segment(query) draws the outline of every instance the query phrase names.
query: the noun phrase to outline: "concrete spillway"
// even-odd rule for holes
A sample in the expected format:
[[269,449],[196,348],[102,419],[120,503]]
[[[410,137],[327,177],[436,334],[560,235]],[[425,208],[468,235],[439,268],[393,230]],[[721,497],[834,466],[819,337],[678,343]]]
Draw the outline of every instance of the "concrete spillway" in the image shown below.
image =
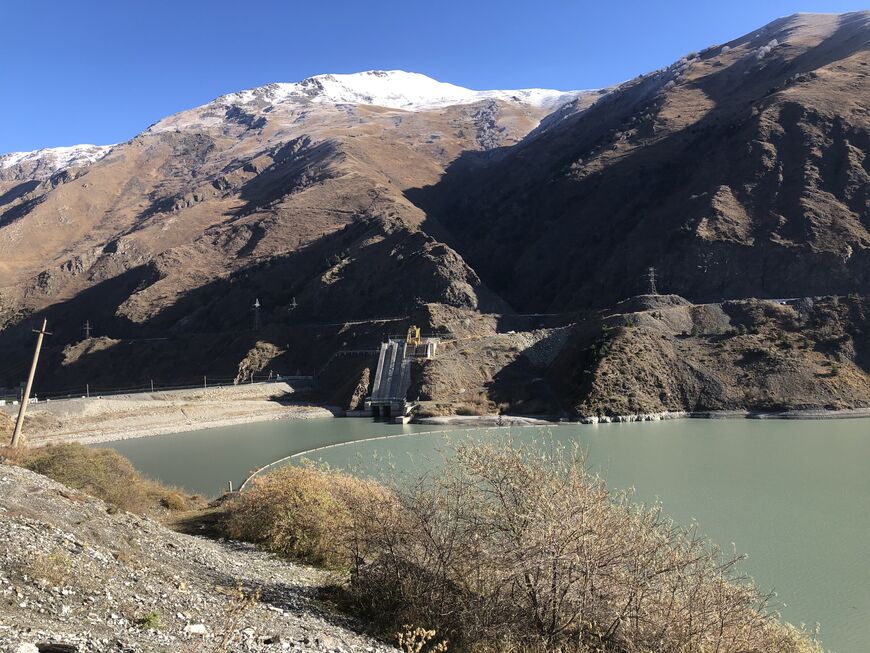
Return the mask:
[[401,340],[390,339],[381,345],[371,395],[365,405],[375,416],[396,417],[406,414],[406,398],[411,382],[411,362],[416,358],[433,358],[437,344],[437,339],[429,339],[417,345]]
[[410,367],[411,359],[404,354],[407,347],[404,342],[389,340],[381,345],[377,369],[373,385],[371,400],[373,404],[378,403],[404,402],[410,383]]

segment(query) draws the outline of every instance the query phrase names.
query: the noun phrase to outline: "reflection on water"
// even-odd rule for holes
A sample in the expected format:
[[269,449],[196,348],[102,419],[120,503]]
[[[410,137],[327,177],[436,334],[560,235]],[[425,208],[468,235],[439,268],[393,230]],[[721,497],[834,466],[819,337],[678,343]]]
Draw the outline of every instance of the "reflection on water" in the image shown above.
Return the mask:
[[[870,419],[811,421],[747,420],[695,420],[597,425],[561,425],[547,428],[548,436],[563,444],[578,442],[587,451],[589,465],[618,489],[635,488],[635,498],[646,503],[660,499],[666,512],[682,524],[696,518],[703,532],[728,549],[731,542],[750,557],[743,566],[764,589],[776,588],[785,618],[791,622],[821,623],[823,644],[841,653],[864,652],[870,639],[870,566],[867,556],[870,536]],[[232,479],[236,486],[249,471],[281,457],[320,446],[378,435],[442,430],[438,427],[375,424],[362,419],[328,419],[271,422],[111,443],[146,474],[213,496]],[[456,440],[501,437],[493,430],[474,432],[459,430],[451,434],[418,435],[350,444],[309,454],[314,459],[376,475],[413,471],[438,463]],[[542,429],[512,429],[511,437],[518,442],[542,438]]]

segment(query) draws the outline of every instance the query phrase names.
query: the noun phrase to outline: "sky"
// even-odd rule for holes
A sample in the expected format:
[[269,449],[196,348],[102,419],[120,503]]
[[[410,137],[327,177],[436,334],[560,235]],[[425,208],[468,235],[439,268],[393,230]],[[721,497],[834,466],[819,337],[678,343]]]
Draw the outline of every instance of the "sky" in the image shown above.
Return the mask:
[[781,16],[801,11],[841,12],[865,9],[861,2],[833,0],[730,0],[718,2],[690,0],[382,0],[232,0],[0,0],[0,153],[82,143],[108,144],[125,141],[166,115],[205,103],[223,94],[278,81],[293,82],[320,73],[346,73],[374,69],[403,69],[474,89],[541,87],[568,90],[607,86],[672,63],[686,53],[731,40]]

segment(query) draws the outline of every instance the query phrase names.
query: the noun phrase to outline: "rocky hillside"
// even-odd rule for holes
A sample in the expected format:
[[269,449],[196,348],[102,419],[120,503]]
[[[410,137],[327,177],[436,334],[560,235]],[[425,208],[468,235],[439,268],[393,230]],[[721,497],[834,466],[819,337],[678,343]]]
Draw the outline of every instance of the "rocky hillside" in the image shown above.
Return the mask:
[[585,418],[659,414],[667,412],[839,410],[870,407],[870,303],[866,297],[804,299],[788,305],[752,299],[697,306],[678,296],[639,296],[565,326],[499,333],[483,328],[474,338],[452,333],[448,323],[441,355],[417,369],[411,396],[421,399],[421,413],[436,415],[447,413],[490,414],[497,412]]
[[448,239],[488,286],[520,310],[552,311],[591,306],[604,307],[646,289],[644,273],[648,265],[657,267],[660,289],[703,302],[755,296],[777,298],[868,291],[870,280],[870,11],[839,15],[800,14],[781,19],[738,39],[691,53],[673,65],[625,83],[585,110],[570,105],[549,119],[537,132],[487,165],[467,166],[478,159],[473,153],[459,160],[440,183],[413,197],[428,210],[430,220],[453,235]]
[[[499,303],[457,253],[419,228],[425,214],[404,197],[405,190],[434,183],[455,158],[467,150],[486,152],[518,142],[549,112],[571,100],[590,103],[598,94],[541,90],[475,92],[410,73],[375,71],[353,75],[320,76],[295,84],[277,84],[225,96],[208,104],[164,119],[129,141],[107,149],[75,148],[8,155],[0,160],[0,346],[10,349],[14,371],[4,364],[0,385],[17,385],[32,324],[47,315],[54,332],[48,366],[64,370],[63,347],[81,341],[86,320],[98,336],[158,343],[184,335],[247,332],[258,324],[282,328],[290,324],[406,314],[422,300],[473,308],[496,308]],[[229,374],[257,339],[244,336],[200,340],[201,348],[172,345],[168,354],[199,372],[215,358],[201,347],[232,350],[220,374]],[[138,373],[128,351],[114,357],[112,370]],[[251,309],[256,298],[261,299],[262,315],[255,318]],[[147,345],[133,355],[150,358]]]
[[186,651],[382,651],[395,650],[356,632],[351,623],[315,599],[318,587],[328,580],[322,572],[281,561],[245,545],[207,540],[172,532],[153,521],[116,510],[101,501],[20,468],[0,464],[0,623],[0,649],[7,651],[76,651],[80,653]]

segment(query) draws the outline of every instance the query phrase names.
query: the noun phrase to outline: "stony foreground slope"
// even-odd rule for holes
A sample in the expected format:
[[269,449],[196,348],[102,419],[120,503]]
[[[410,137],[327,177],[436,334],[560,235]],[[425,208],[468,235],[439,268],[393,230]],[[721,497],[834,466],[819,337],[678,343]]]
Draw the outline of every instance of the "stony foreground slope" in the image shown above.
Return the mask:
[[[392,649],[354,632],[347,620],[332,613],[314,599],[315,588],[324,581],[321,573],[276,560],[245,545],[207,540],[173,532],[149,519],[115,511],[101,501],[18,467],[0,466],[0,651],[15,651],[21,644],[66,644],[79,653],[185,651],[386,651]],[[246,597],[259,592],[259,599],[249,601],[239,596],[239,587]]]

